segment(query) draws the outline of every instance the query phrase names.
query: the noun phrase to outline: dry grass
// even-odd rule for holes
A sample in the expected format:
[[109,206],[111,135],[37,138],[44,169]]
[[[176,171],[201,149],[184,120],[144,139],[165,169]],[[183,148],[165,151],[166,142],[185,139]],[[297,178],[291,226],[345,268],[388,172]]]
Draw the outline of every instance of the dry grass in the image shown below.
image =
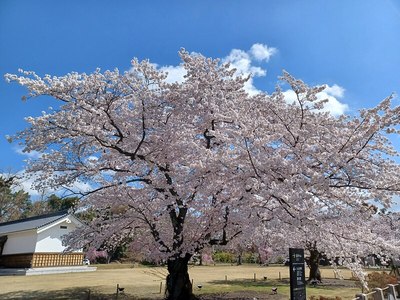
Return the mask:
[[[160,283],[164,287],[165,283],[166,269],[161,267],[146,267],[127,265],[111,265],[107,266],[100,266],[96,272],[60,274],[50,275],[24,276],[0,276],[0,299],[86,299],[90,289],[92,299],[115,299],[116,285],[118,284],[125,288],[125,295],[119,299],[135,299],[135,297],[153,299],[162,299],[160,292]],[[289,296],[288,280],[289,274],[289,267],[279,266],[262,267],[251,265],[235,266],[225,265],[218,266],[196,266],[190,268],[190,275],[193,281],[196,294],[229,292],[243,290],[264,291],[269,294],[271,286],[280,285],[278,292]],[[351,299],[358,290],[346,288],[309,288],[308,295],[339,295],[344,299]],[[334,278],[334,274],[332,269],[327,268],[322,270],[323,278]],[[351,278],[351,273],[347,270],[342,270],[343,276],[347,279]],[[257,280],[254,282],[254,275]],[[201,284],[201,289],[197,287]]]

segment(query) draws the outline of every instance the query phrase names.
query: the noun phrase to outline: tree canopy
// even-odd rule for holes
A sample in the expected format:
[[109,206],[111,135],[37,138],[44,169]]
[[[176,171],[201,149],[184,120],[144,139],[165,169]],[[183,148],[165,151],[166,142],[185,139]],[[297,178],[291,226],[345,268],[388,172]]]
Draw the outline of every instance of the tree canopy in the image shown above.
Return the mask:
[[0,222],[6,222],[16,220],[25,217],[31,205],[30,198],[29,194],[25,192],[21,189],[17,191],[17,187],[15,184],[15,176],[4,177],[0,176]]
[[[250,97],[243,88],[247,79],[237,75],[229,65],[213,59],[181,50],[180,54],[186,75],[182,83],[167,83],[165,74],[148,61],[132,60],[132,70],[122,73],[117,70],[85,74],[71,73],[61,77],[39,76],[33,72],[22,71],[22,76],[7,74],[5,78],[25,86],[29,91],[28,98],[44,95],[53,97],[59,105],[38,117],[28,117],[29,127],[14,137],[25,145],[24,151],[38,151],[44,154],[30,162],[28,171],[37,175],[36,188],[41,189],[72,185],[77,179],[89,183],[93,189],[83,193],[82,206],[96,212],[90,226],[78,230],[66,241],[73,247],[80,247],[84,244],[99,246],[105,242],[112,246],[129,237],[134,237],[132,247],[141,249],[154,258],[167,261],[168,266],[167,299],[192,299],[191,287],[186,264],[194,253],[210,245],[224,245],[261,223],[268,227],[274,219],[292,224],[292,228],[301,227],[302,223],[315,219],[316,212],[331,212],[336,215],[374,200],[386,207],[390,206],[392,197],[400,190],[399,166],[394,159],[397,153],[386,136],[398,133],[399,107],[392,108],[390,96],[374,108],[361,111],[359,115],[334,117],[322,110],[326,101],[316,97],[325,87],[310,87],[285,72],[281,79],[296,95],[296,101],[289,103],[280,87],[270,95],[262,93]],[[317,226],[309,226],[310,230],[319,230]]]

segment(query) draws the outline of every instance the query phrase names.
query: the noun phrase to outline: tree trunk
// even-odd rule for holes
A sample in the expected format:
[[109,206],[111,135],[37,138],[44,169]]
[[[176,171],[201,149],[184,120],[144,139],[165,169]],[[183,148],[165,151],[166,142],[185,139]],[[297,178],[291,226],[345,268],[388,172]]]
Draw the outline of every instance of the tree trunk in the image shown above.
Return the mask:
[[237,258],[237,265],[242,265],[242,255],[240,252]]
[[309,267],[310,268],[309,277],[308,281],[311,282],[313,281],[322,282],[321,273],[320,274],[319,264],[321,256],[321,255],[318,250],[314,249],[310,250],[309,249],[310,254]]
[[172,258],[168,260],[167,264],[169,273],[166,280],[166,285],[165,300],[192,300],[196,299],[192,291],[192,285],[189,277],[188,270],[188,263],[190,258],[191,257],[187,255],[183,258],[179,257],[174,259]]

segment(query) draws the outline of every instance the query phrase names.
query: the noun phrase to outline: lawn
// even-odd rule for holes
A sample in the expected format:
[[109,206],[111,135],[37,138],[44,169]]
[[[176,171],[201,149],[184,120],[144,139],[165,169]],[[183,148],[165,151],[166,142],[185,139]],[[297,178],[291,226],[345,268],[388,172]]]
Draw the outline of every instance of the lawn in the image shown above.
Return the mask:
[[[28,276],[0,276],[0,299],[88,299],[90,294],[90,299],[116,299],[116,284],[124,288],[124,295],[120,295],[119,299],[162,299],[165,283],[166,269],[161,267],[147,267],[122,264],[113,264],[109,265],[98,265],[98,270],[94,272]],[[190,275],[193,281],[194,290],[195,294],[200,295],[218,294],[238,292],[247,293],[256,292],[260,294],[271,295],[271,287],[278,287],[278,295],[288,300],[289,295],[289,268],[284,266],[272,266],[262,267],[255,265],[232,266],[228,265],[219,265],[215,266],[190,266]],[[331,297],[339,296],[343,299],[352,299],[360,290],[354,287],[354,283],[350,281],[351,273],[347,270],[341,270],[344,280],[334,280],[335,276],[333,270],[329,268],[323,268],[322,275],[330,284],[307,288],[307,295]]]

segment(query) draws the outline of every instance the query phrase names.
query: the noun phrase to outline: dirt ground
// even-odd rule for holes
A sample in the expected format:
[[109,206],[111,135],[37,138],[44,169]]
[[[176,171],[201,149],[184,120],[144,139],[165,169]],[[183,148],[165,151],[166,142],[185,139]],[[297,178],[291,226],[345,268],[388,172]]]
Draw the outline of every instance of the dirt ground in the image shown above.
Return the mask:
[[[165,283],[166,269],[159,267],[141,267],[121,266],[121,268],[105,269],[100,268],[94,272],[25,276],[0,276],[0,299],[90,299],[115,299],[117,284],[125,289],[118,299],[135,299],[139,298],[156,299],[162,299]],[[282,266],[270,266],[264,267],[246,265],[242,266],[196,266],[190,268],[190,276],[193,280],[194,292],[205,300],[214,299],[266,299],[279,300],[283,297],[287,299],[281,292],[276,295],[270,295],[263,292],[248,291],[240,292],[241,286],[232,287],[231,283],[239,280],[259,283],[261,289],[263,284],[273,279],[284,279],[289,277],[289,268]],[[324,269],[321,274],[326,278],[334,278],[333,269]],[[343,270],[343,276],[348,279],[351,275],[348,270]],[[229,292],[229,296],[225,293]]]

